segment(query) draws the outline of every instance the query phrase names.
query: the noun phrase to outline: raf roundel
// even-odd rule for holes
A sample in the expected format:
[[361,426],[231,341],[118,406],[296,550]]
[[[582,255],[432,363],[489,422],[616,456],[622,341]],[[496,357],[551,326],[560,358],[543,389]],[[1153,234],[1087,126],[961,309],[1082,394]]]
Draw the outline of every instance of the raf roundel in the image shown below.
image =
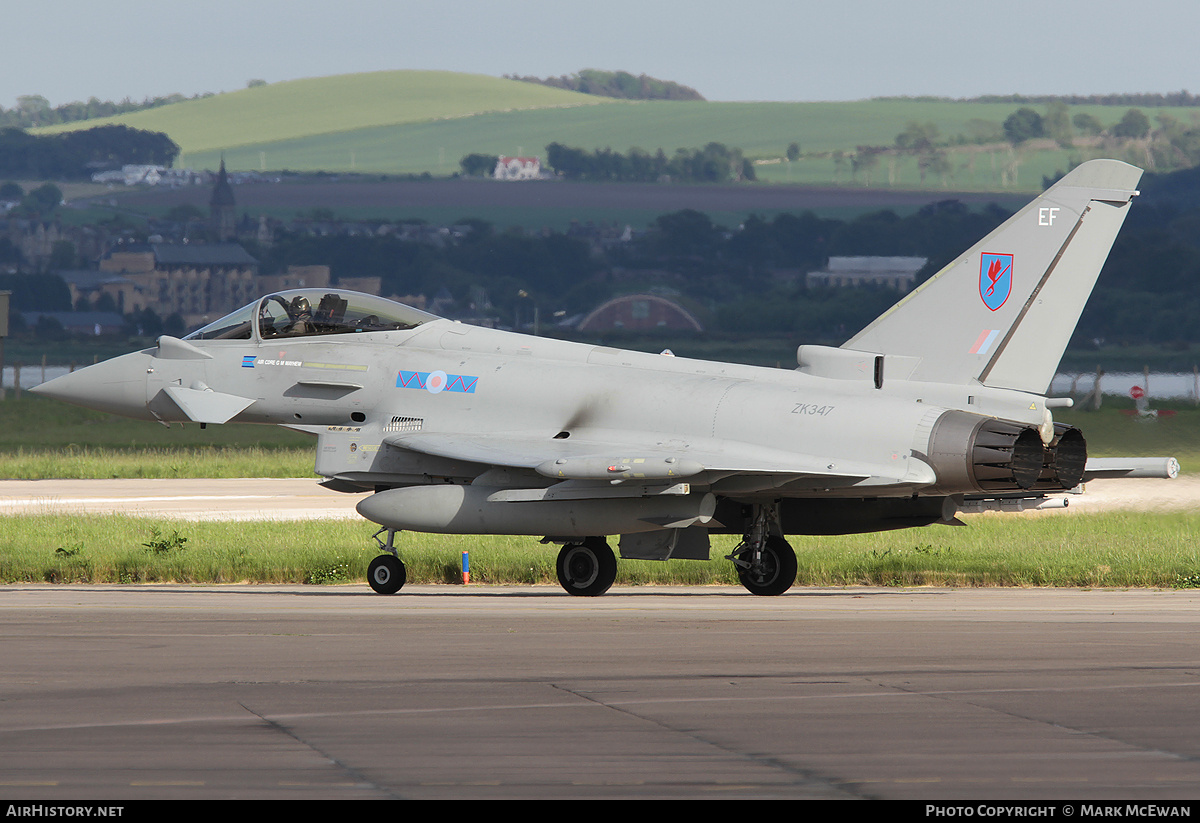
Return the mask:
[[425,387],[430,393],[437,394],[446,388],[448,380],[446,372],[440,370],[429,373],[425,381]]

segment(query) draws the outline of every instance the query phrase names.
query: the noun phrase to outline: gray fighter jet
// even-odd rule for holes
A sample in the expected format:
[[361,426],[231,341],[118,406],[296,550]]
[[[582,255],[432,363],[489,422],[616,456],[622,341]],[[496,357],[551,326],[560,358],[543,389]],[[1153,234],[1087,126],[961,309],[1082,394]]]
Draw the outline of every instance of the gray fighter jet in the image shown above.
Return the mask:
[[156,346],[83,369],[34,389],[41,394],[114,414],[170,422],[275,424],[311,433],[317,437],[316,471],[333,490],[369,494],[357,511],[382,527],[374,537],[383,552],[370,564],[369,583],[379,593],[395,593],[406,579],[392,539],[398,530],[438,533],[535,535],[562,545],[556,567],[563,589],[574,595],[600,595],[615,581],[617,559],[605,538],[618,535],[621,558],[707,560],[713,532],[744,536],[729,556],[745,588],[758,595],[780,595],[794,583],[797,565],[786,535],[848,534],[956,522],[957,512],[1061,505],[1059,494],[1099,476],[1174,476],[1179,467],[1172,458],[1088,461],[1083,433],[1053,420],[1051,410],[1071,402],[1045,396],[1058,362],[1129,208],[1142,170],[1117,161],[1084,163],[840,347],[800,346],[795,371],[718,363],[566,342],[464,325],[380,298],[331,288],[271,294],[181,339],[162,336]]

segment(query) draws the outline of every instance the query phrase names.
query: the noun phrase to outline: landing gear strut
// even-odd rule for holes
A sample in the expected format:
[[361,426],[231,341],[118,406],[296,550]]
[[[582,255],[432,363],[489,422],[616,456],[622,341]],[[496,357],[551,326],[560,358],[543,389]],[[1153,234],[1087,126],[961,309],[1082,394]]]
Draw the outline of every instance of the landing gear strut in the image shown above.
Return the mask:
[[740,583],[752,594],[763,596],[775,596],[785,593],[795,581],[797,570],[797,561],[794,551],[780,533],[777,510],[774,505],[755,505],[755,513],[750,530],[739,545],[727,558],[735,564]]
[[611,586],[615,580],[617,569],[616,559],[610,547],[602,538],[588,538],[580,544],[567,544],[563,546],[558,556],[556,565],[559,582],[569,594],[577,596],[598,596],[604,594]]
[[[378,594],[393,594],[398,592],[406,582],[406,569],[403,563],[399,559],[393,544],[395,531],[382,528],[373,535],[382,552],[387,552],[372,559],[368,569],[368,582],[371,588]],[[380,540],[379,535],[387,530],[387,542]]]

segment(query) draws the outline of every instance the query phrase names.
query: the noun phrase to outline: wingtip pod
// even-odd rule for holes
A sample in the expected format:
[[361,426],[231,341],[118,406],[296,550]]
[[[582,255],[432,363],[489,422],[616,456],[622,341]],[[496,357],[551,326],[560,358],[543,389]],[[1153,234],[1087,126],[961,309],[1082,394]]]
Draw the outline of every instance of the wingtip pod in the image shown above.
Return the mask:
[[844,344],[843,348],[919,359],[909,379],[963,385],[978,381],[988,386],[1044,394],[1137,191],[1142,169],[1116,160],[1096,160],[1081,164]]
[[1097,479],[1128,478],[1143,478],[1174,479],[1178,477],[1181,468],[1175,457],[1149,457],[1147,458],[1088,458],[1083,478],[1084,482]]

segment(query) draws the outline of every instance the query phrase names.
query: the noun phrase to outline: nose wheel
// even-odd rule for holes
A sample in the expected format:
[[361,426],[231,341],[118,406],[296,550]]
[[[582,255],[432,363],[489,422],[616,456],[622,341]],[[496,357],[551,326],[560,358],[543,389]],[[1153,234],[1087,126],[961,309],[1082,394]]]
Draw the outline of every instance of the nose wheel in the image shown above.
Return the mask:
[[381,594],[393,594],[398,592],[403,586],[406,581],[406,570],[404,564],[397,558],[391,555],[380,555],[372,560],[368,569],[368,583],[375,592]]
[[[394,543],[395,531],[383,527],[372,536],[382,552],[387,552],[374,558],[369,565],[367,579],[372,590],[379,594],[396,594],[406,582],[406,569],[402,561],[398,558]],[[387,532],[386,542],[380,539],[380,534]]]

